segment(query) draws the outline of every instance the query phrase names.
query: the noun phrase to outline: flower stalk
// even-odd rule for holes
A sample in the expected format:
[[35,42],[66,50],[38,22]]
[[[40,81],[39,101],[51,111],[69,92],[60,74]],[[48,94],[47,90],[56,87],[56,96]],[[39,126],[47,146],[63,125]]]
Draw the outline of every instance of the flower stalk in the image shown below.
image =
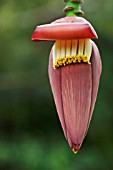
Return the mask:
[[84,13],[81,9],[81,3],[83,3],[83,0],[64,0],[66,3],[66,7],[64,8],[64,12],[66,15],[67,16],[83,16],[84,14]]

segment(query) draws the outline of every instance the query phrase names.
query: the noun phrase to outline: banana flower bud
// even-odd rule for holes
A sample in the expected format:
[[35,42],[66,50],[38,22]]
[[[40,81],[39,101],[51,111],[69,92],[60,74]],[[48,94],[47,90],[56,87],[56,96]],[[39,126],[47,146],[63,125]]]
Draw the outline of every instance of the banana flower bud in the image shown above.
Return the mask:
[[99,52],[97,47],[91,39],[97,38],[97,34],[92,26],[88,21],[81,17],[75,17],[65,17],[57,20],[50,24],[42,25],[37,27],[32,36],[32,40],[35,41],[43,40],[54,41],[54,44],[50,53],[49,64],[49,77],[52,90],[58,115],[60,120],[65,137],[75,154],[79,150],[85,136],[87,132],[92,115],[97,95],[102,66],[101,65],[101,61]]

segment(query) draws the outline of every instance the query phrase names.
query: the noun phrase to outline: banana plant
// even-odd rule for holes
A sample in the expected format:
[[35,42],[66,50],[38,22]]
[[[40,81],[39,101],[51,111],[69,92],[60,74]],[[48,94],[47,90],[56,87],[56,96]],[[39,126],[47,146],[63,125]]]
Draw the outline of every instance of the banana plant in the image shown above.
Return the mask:
[[82,12],[81,7],[82,0],[65,0],[66,4],[64,10],[66,17],[58,19],[52,23],[43,25],[37,26],[32,36],[32,41],[38,41],[45,40],[54,42],[53,46],[50,52],[49,61],[49,66],[48,68],[50,83],[57,111],[61,124],[65,137],[70,147],[74,153],[77,153],[80,148],[87,133],[88,129],[90,123],[96,100],[97,96],[100,79],[102,68],[101,60],[98,48],[97,47],[93,40],[98,38],[96,33],[93,27],[87,20],[83,18],[84,13]]

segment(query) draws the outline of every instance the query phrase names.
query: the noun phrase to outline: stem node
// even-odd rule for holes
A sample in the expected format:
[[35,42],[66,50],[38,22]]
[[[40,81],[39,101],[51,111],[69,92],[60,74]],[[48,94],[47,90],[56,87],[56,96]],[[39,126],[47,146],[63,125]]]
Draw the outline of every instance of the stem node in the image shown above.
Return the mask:
[[85,1],[81,0],[63,0],[66,2],[66,6],[63,11],[65,11],[63,12],[67,15],[65,16],[83,16],[84,14],[84,13],[81,9],[81,4]]

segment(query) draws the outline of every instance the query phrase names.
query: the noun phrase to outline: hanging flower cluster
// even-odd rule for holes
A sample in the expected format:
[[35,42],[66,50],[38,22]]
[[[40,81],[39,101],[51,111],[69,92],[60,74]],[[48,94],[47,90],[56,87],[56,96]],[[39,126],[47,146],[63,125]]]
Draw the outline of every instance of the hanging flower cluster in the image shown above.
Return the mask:
[[79,16],[84,14],[81,10],[80,5],[83,2],[80,0],[65,0],[66,4],[64,10],[67,16],[63,18],[57,20],[49,24],[42,25],[37,27],[34,32],[32,36],[32,40],[35,41],[43,40],[54,41],[54,44],[50,53],[49,62],[49,77],[52,90],[58,115],[62,126],[65,137],[75,154],[79,150],[88,129],[92,115],[97,95],[100,78],[102,66],[101,65],[101,61],[99,51],[95,43],[91,40],[97,38],[97,34],[91,24],[83,18]]

